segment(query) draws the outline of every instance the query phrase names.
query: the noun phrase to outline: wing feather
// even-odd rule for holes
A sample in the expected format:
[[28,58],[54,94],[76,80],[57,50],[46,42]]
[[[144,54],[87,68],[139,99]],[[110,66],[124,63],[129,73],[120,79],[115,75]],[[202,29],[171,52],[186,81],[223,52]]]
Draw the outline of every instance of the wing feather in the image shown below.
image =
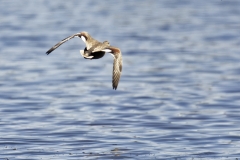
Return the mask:
[[81,36],[81,33],[77,33],[75,34],[65,38],[59,42],[51,48],[46,52],[47,56],[49,54],[61,45],[67,41],[77,36]]
[[109,46],[102,50],[103,51],[109,53],[111,53],[112,54],[114,58],[113,65],[112,81],[112,88],[116,90],[118,86],[119,81],[121,76],[122,68],[122,55],[120,49],[112,46]]
[[112,82],[113,89],[115,89],[116,90],[118,86],[119,81],[121,76],[122,68],[122,56],[120,50],[118,51],[120,52],[115,52],[113,53],[114,57],[113,67]]

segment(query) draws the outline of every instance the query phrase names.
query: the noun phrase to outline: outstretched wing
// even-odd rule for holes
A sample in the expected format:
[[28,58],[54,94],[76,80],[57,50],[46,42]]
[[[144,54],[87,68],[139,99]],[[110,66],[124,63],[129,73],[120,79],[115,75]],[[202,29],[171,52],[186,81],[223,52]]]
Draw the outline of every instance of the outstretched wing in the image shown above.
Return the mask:
[[112,79],[112,83],[113,89],[115,89],[116,91],[119,82],[122,70],[122,56],[120,51],[119,53],[114,55],[113,71]]
[[77,36],[81,37],[79,36],[81,36],[81,32],[79,33],[77,33],[66,38],[65,38],[59,42],[51,48],[46,52],[47,56],[49,54],[61,45],[67,41]]
[[115,47],[110,46],[103,50],[101,50],[112,54],[114,58],[113,67],[112,83],[113,89],[115,89],[116,90],[121,76],[122,68],[122,55],[120,49]]

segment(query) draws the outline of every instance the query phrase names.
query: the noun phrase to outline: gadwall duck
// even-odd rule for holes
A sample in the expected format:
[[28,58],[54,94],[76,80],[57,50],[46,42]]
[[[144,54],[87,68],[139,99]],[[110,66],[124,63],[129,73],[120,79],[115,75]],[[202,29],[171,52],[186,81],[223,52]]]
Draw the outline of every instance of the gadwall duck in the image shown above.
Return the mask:
[[92,38],[88,32],[80,32],[65,38],[59,42],[51,48],[46,52],[47,56],[49,54],[61,45],[67,41],[75,37],[79,37],[80,38],[85,42],[86,46],[84,50],[80,50],[80,54],[86,59],[97,59],[102,58],[105,54],[106,53],[110,53],[113,55],[114,59],[113,66],[112,85],[113,89],[115,89],[116,91],[119,82],[122,70],[122,55],[120,49],[116,47],[110,46],[110,44],[107,40],[102,43]]

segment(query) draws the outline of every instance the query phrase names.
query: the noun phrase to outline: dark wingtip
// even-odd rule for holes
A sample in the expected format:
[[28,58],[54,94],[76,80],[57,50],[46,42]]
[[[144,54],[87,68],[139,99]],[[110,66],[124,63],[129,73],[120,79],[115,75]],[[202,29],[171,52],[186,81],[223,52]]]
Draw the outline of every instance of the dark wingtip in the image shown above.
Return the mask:
[[48,55],[53,51],[51,49],[47,51],[46,54]]
[[113,90],[116,90],[117,88],[117,86],[113,86]]

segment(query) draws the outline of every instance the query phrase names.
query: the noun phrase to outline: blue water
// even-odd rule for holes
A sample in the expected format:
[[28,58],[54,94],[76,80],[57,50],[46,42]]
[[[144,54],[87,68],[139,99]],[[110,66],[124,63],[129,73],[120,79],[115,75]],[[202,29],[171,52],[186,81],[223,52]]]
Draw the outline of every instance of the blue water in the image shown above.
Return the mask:
[[[26,160],[53,159],[57,160],[64,159],[102,159],[136,159],[140,160],[169,159],[207,160],[212,159],[233,159],[240,158],[240,22],[240,0],[200,0],[167,0],[155,1],[151,0],[115,1],[104,0],[100,1],[87,0],[57,1],[25,0],[17,1],[10,0],[1,2],[0,9],[0,160],[13,160],[22,159]],[[64,38],[80,31],[86,31],[99,41],[109,40],[112,45],[120,48],[123,56],[123,70],[121,79],[117,90],[112,90],[111,84],[113,59],[111,55],[105,55],[102,59],[94,60],[86,60],[80,55],[79,50],[85,47],[81,39],[75,38],[65,43],[49,55],[44,54],[48,49]]]

